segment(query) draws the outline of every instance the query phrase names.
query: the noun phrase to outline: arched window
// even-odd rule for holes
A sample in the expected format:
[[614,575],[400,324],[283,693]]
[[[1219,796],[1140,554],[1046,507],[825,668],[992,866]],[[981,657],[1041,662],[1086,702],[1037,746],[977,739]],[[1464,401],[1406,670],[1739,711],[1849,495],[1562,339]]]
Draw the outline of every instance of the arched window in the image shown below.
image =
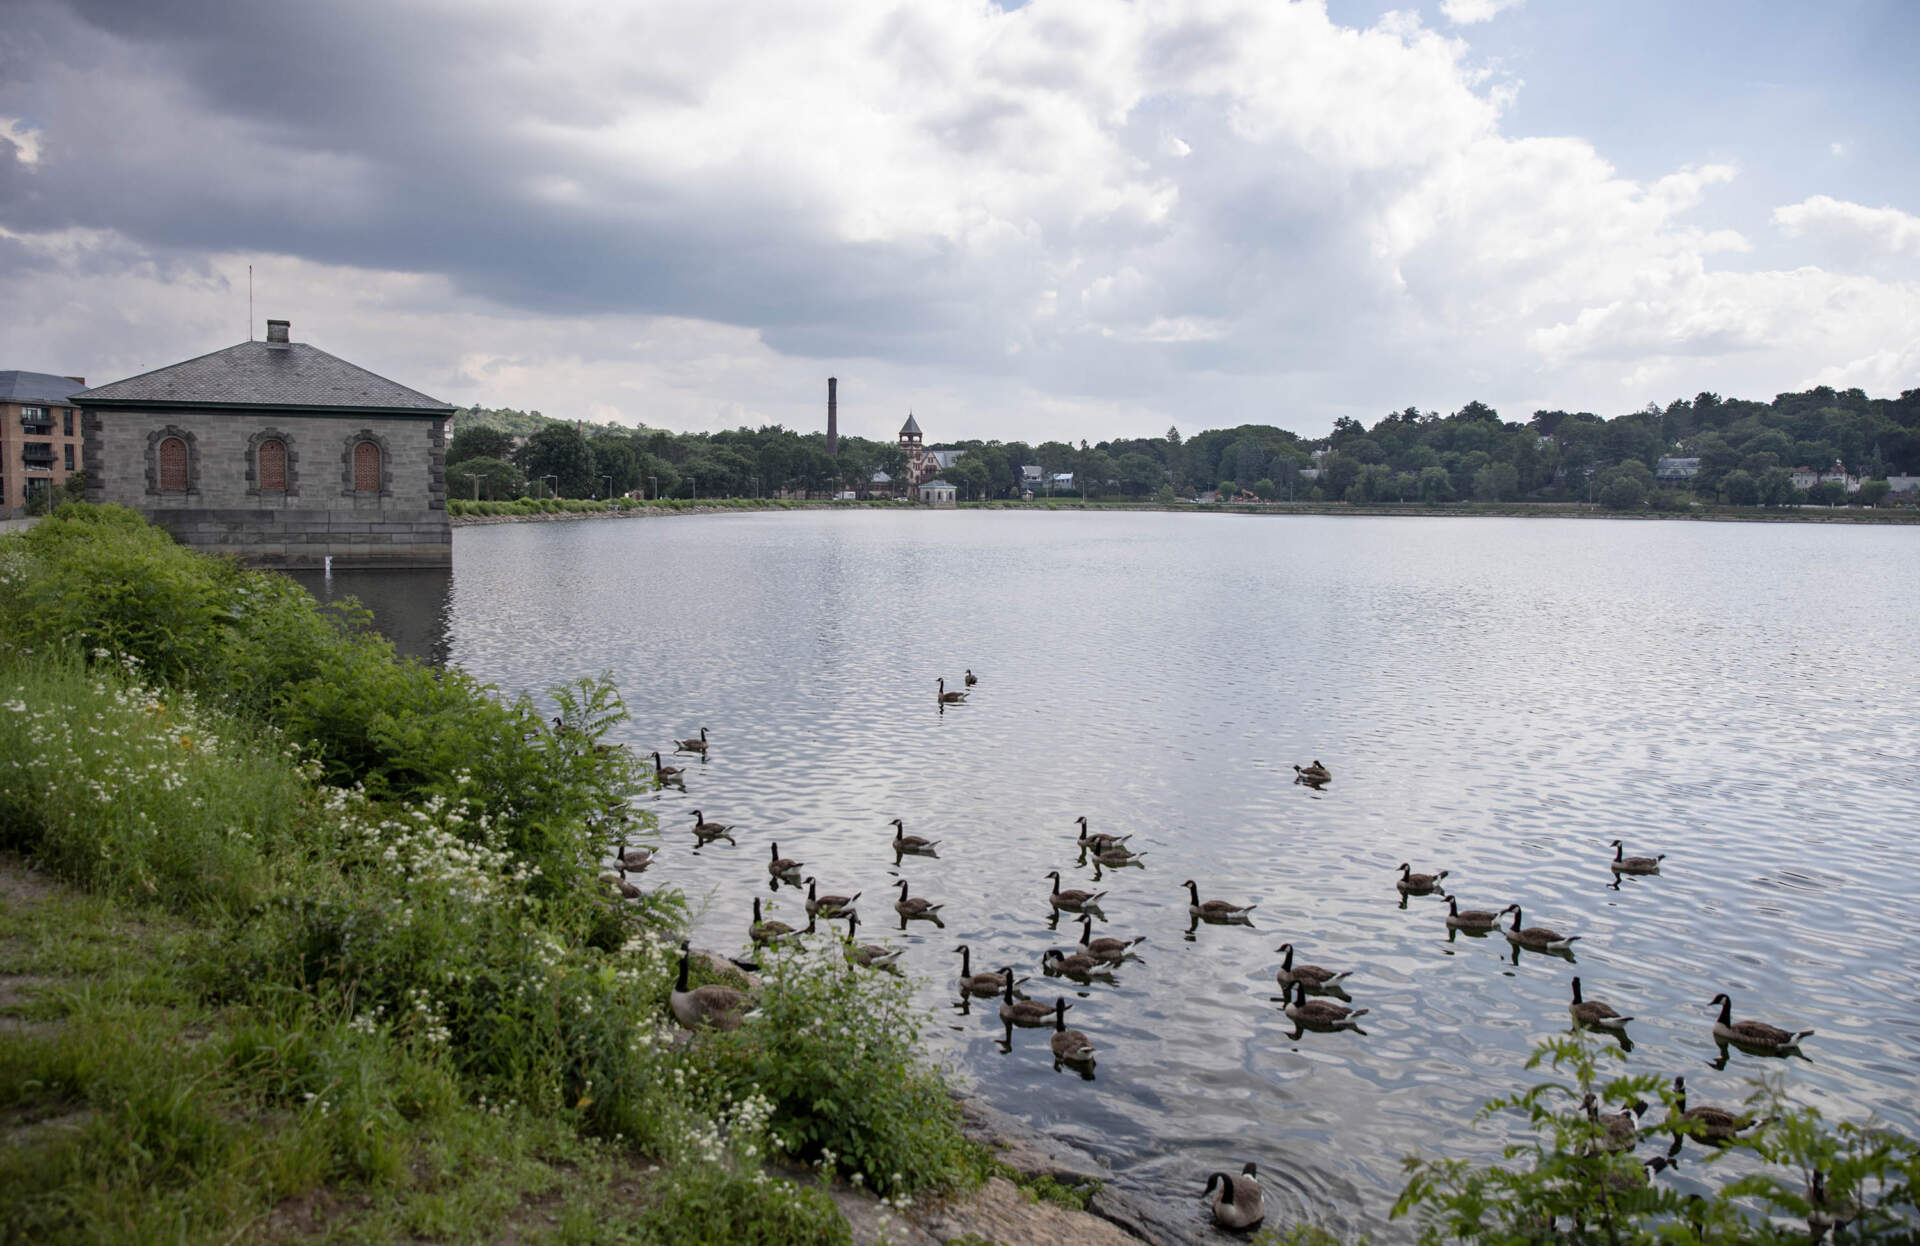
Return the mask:
[[163,491],[186,491],[189,486],[188,461],[188,447],[181,437],[169,436],[161,440],[158,447],[159,488]]
[[354,489],[356,493],[380,493],[382,484],[382,469],[380,448],[375,442],[363,440],[355,445],[353,453],[353,469]]
[[259,490],[285,491],[287,487],[287,450],[284,442],[277,439],[269,439],[260,443],[257,452],[257,477]]

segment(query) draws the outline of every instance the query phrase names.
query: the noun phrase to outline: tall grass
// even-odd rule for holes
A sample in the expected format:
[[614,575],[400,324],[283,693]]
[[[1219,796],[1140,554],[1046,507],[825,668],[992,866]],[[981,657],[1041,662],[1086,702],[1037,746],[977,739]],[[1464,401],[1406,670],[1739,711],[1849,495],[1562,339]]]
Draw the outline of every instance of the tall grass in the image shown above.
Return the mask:
[[[849,1166],[892,1197],[978,1179],[984,1158],[962,1139],[940,1077],[917,1058],[918,1022],[901,993],[834,963],[784,962],[765,988],[761,1013],[737,1034],[677,1042],[666,1008],[683,903],[671,890],[628,904],[599,883],[599,857],[614,832],[608,807],[645,782],[640,766],[602,738],[627,712],[605,679],[554,690],[558,729],[526,699],[505,700],[463,675],[398,659],[354,611],[323,610],[289,581],[185,552],[125,511],[71,507],[0,549],[0,845],[111,903],[108,913],[174,913],[188,921],[171,956],[144,969],[165,995],[61,994],[53,1030],[0,1051],[0,1104],[37,1112],[81,1105],[88,1124],[0,1159],[0,1191],[45,1238],[142,1240],[172,1222],[223,1236],[276,1200],[320,1184],[411,1190],[427,1139],[444,1132],[514,1151],[538,1133],[549,1149],[657,1156],[673,1163],[637,1236],[678,1242],[715,1201],[735,1207],[744,1240],[841,1241],[846,1228],[825,1198],[762,1177],[767,1150]],[[171,1054],[187,1031],[203,1034],[185,1061]],[[645,841],[651,822],[642,815],[623,826]],[[84,981],[86,958],[61,963]]]

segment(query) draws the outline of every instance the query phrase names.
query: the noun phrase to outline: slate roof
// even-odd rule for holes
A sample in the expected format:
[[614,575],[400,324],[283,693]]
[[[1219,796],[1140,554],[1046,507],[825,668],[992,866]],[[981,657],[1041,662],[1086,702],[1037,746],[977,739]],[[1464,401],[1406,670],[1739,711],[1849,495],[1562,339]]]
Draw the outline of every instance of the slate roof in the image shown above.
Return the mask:
[[19,370],[0,371],[0,401],[37,405],[42,403],[67,404],[71,396],[85,387],[66,376]]
[[920,486],[923,489],[954,489],[955,486],[941,479],[934,479]]
[[900,435],[905,436],[909,435],[918,436],[922,435],[922,430],[911,413],[900,431]]
[[172,405],[357,410],[430,414],[451,413],[451,405],[378,375],[305,343],[282,344],[252,341],[78,393],[74,401],[90,405]]

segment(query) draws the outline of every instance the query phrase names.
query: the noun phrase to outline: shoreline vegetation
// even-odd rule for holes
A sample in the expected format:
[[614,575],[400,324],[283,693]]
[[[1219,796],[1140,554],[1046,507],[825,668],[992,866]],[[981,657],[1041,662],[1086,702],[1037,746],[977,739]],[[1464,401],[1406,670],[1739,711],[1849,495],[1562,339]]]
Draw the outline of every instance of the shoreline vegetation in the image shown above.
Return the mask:
[[[1275,516],[1331,516],[1582,519],[1634,521],[1665,520],[1710,522],[1866,524],[1888,526],[1920,525],[1920,508],[1701,506],[1679,512],[1617,511],[1583,503],[1549,502],[1377,503],[1278,502],[1190,503],[1094,501],[1037,498],[1032,501],[963,502],[950,509],[971,510],[1138,512]],[[455,527],[600,519],[653,518],[682,515],[756,512],[858,510],[929,510],[924,505],[878,500],[735,499],[705,501],[667,500],[649,503],[620,498],[614,503],[557,499],[491,503],[458,501],[449,503],[450,524]]]
[[[185,550],[129,510],[68,504],[27,533],[0,538],[0,1115],[0,1233],[6,1242],[487,1241],[578,1243],[1124,1242],[1125,1201],[1043,1154],[1020,1162],[976,1137],[946,1071],[929,1063],[909,981],[851,967],[835,949],[767,955],[754,982],[718,956],[692,957],[693,980],[754,986],[760,1007],[737,1031],[687,1033],[668,1018],[686,902],[667,887],[624,900],[602,877],[611,846],[656,844],[651,817],[626,802],[650,783],[643,766],[604,738],[628,713],[606,677],[554,688],[552,709],[394,654],[358,607],[320,606],[288,578]],[[1764,1121],[1729,1144],[1766,1167],[1686,1198],[1607,1145],[1609,1127],[1578,1104],[1648,1102],[1633,1143],[1694,1134],[1666,1087],[1604,1067],[1621,1053],[1575,1037],[1542,1045],[1552,1078],[1487,1106],[1513,1144],[1503,1164],[1414,1157],[1397,1208],[1428,1242],[1806,1242],[1810,1225],[1851,1219],[1848,1241],[1914,1242],[1920,1147],[1894,1132],[1850,1123],[1832,1126],[1763,1082],[1747,1110]],[[1268,1225],[1255,1243],[1338,1242],[1310,1225]],[[1703,1181],[1716,1152],[1697,1146],[1685,1160]]]

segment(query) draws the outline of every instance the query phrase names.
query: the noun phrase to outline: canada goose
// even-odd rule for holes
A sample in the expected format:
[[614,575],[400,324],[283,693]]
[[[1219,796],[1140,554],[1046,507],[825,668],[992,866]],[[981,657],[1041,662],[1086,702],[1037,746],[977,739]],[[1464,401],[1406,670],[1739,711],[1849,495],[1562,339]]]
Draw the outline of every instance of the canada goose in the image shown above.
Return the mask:
[[895,818],[889,824],[895,828],[895,835],[892,841],[892,846],[897,853],[931,855],[940,841],[905,834],[903,819]]
[[687,1029],[698,1029],[703,1026],[720,1030],[734,1030],[739,1028],[744,1017],[754,1004],[752,996],[735,988],[712,983],[689,991],[689,944],[684,939],[680,946],[681,952],[677,983],[669,998],[670,1010],[678,1023]]
[[1522,928],[1522,911],[1520,905],[1514,904],[1501,911],[1513,913],[1512,925],[1503,931],[1507,939],[1516,946],[1538,951],[1566,951],[1574,941],[1578,941],[1582,936],[1565,936],[1549,928],[1541,927]]
[[1211,923],[1244,923],[1250,921],[1250,914],[1257,904],[1238,906],[1219,900],[1200,901],[1197,886],[1194,880],[1190,879],[1180,884],[1190,890],[1189,912],[1192,916]]
[[1330,770],[1316,758],[1310,765],[1303,767],[1297,764],[1292,765],[1298,777],[1310,783],[1324,783],[1330,781],[1331,777]]
[[1069,1064],[1090,1064],[1094,1061],[1096,1048],[1087,1036],[1076,1029],[1068,1029],[1065,1022],[1067,1003],[1063,997],[1058,997],[1053,1011],[1055,1031],[1050,1040],[1051,1048],[1056,1059]]
[[1638,1141],[1639,1124],[1646,1105],[1639,1100],[1617,1113],[1599,1113],[1596,1097],[1591,1092],[1584,1096],[1582,1105],[1588,1118],[1605,1129],[1606,1137],[1597,1143],[1598,1148],[1610,1154],[1616,1154],[1632,1150]]
[[677,766],[665,766],[658,751],[654,751],[651,755],[655,763],[656,769],[656,779],[662,783],[672,782],[682,779],[684,775],[684,768]]
[[1351,975],[1351,971],[1335,972],[1318,965],[1302,963],[1297,966],[1294,962],[1295,947],[1289,941],[1274,950],[1285,954],[1285,959],[1278,972],[1278,981],[1283,987],[1298,983],[1305,985],[1309,990],[1319,990],[1333,987]]
[[1625,857],[1622,840],[1616,839],[1610,843],[1616,848],[1616,854],[1611,863],[1611,869],[1616,874],[1628,874],[1639,875],[1658,874],[1660,867],[1660,863],[1666,854],[1662,853],[1652,857],[1644,856]]
[[1037,1027],[1047,1024],[1057,1009],[1035,1001],[1017,1000],[1013,996],[1014,978],[1012,967],[1003,967],[1000,972],[1004,979],[1002,988],[1003,998],[999,1010],[1001,1019],[1008,1024],[1026,1027]]
[[600,876],[600,880],[615,894],[625,899],[639,899],[644,894],[640,888],[626,879],[627,867],[621,865],[618,871],[605,871]]
[[770,844],[770,858],[767,868],[770,875],[784,881],[795,881],[802,870],[802,862],[780,856],[777,843]]
[[691,752],[705,754],[708,750],[708,729],[703,726],[698,737],[675,740],[675,752]]
[[1449,912],[1446,922],[1450,928],[1469,931],[1480,932],[1490,931],[1498,924],[1499,914],[1494,912],[1481,910],[1470,910],[1463,912],[1458,909],[1456,898],[1448,894]]
[[1265,1217],[1262,1192],[1257,1179],[1256,1165],[1249,1161],[1238,1176],[1217,1172],[1210,1174],[1202,1196],[1212,1195],[1211,1214],[1215,1224],[1228,1230],[1247,1230],[1259,1225]]
[[1134,852],[1118,845],[1110,847],[1094,851],[1094,860],[1101,865],[1111,867],[1119,867],[1140,864],[1146,852]]
[[848,921],[846,956],[856,964],[865,968],[890,968],[905,951],[900,948],[889,948],[881,945],[857,943],[854,933],[858,924],[857,914],[849,914]]
[[1768,1024],[1751,1020],[1731,1021],[1731,999],[1725,992],[1715,996],[1709,1003],[1720,1005],[1720,1011],[1713,1027],[1714,1036],[1721,1041],[1760,1051],[1783,1052],[1797,1049],[1801,1039],[1812,1035],[1815,1031],[1811,1029],[1790,1032]]
[[999,996],[1004,986],[1003,977],[1000,973],[986,972],[975,974],[970,971],[970,953],[968,945],[963,944],[954,949],[962,955],[962,966],[959,983],[963,993],[983,997]]
[[753,920],[749,929],[750,940],[756,944],[765,944],[777,942],[797,942],[798,931],[787,923],[776,920],[763,920],[760,897],[755,896],[753,903]]
[[701,841],[706,842],[723,837],[732,840],[732,832],[735,828],[731,825],[705,822],[702,810],[694,810],[690,812],[694,820],[693,832]]
[[920,897],[908,897],[909,884],[908,880],[902,879],[899,884],[901,891],[900,899],[893,905],[902,917],[910,919],[935,918],[944,904],[934,904]]
[[1325,1029],[1336,1029],[1355,1025],[1360,1017],[1370,1011],[1366,1008],[1354,1009],[1324,1000],[1307,998],[1306,983],[1296,980],[1291,987],[1293,1000],[1284,1004],[1285,1014],[1302,1028]]
[[969,694],[963,691],[957,692],[946,692],[943,676],[938,680],[939,688],[937,699],[942,704],[950,704],[963,702]]
[[1089,907],[1098,907],[1098,902],[1107,892],[1090,892],[1079,889],[1061,889],[1060,885],[1061,877],[1058,871],[1052,871],[1046,876],[1053,880],[1053,889],[1050,896],[1050,905],[1057,910],[1079,912]]
[[1721,1143],[1731,1140],[1741,1131],[1755,1124],[1751,1117],[1737,1115],[1719,1107],[1705,1105],[1688,1107],[1684,1076],[1676,1076],[1674,1083],[1675,1100],[1674,1112],[1682,1123],[1694,1126],[1690,1133],[1701,1140],[1713,1143]]
[[1598,1000],[1583,1000],[1580,977],[1572,978],[1572,1000],[1569,1006],[1569,1011],[1576,1025],[1620,1032],[1634,1018],[1618,1014],[1610,1005]]
[[1810,1232],[1816,1241],[1822,1239],[1829,1231],[1846,1226],[1859,1217],[1861,1210],[1860,1204],[1856,1200],[1837,1199],[1827,1190],[1826,1173],[1824,1169],[1814,1168],[1805,1189],[1805,1198],[1809,1205],[1807,1221]]
[[971,688],[978,684],[978,680],[969,667],[964,674],[964,683],[966,687]]
[[1113,835],[1102,833],[1088,833],[1088,820],[1084,814],[1075,819],[1079,828],[1077,842],[1080,846],[1091,849],[1097,853],[1121,847],[1132,835]]
[[1644,1159],[1629,1165],[1607,1168],[1604,1173],[1604,1179],[1609,1187],[1619,1194],[1626,1194],[1647,1186],[1651,1178],[1666,1169],[1675,1165],[1676,1161],[1669,1156],[1662,1155]]
[[1396,881],[1396,887],[1404,895],[1426,895],[1432,893],[1441,881],[1448,876],[1449,871],[1442,870],[1434,874],[1418,874],[1410,872],[1410,863],[1404,862],[1397,867],[1401,872],[1401,878]]
[[1145,935],[1129,940],[1110,937],[1091,938],[1093,918],[1083,913],[1080,918],[1082,929],[1080,946],[1086,954],[1103,961],[1118,963],[1128,956],[1132,947],[1144,941]]
[[1044,972],[1087,982],[1096,976],[1111,980],[1111,966],[1084,952],[1066,953],[1059,949],[1049,949],[1042,955],[1042,967]]
[[614,845],[612,854],[617,861],[636,872],[643,871],[650,866],[655,855],[655,851],[644,848],[630,848],[623,842]]
[[560,717],[556,716],[551,719],[552,730],[555,735],[568,736],[574,734],[576,728],[565,722]]
[[804,880],[808,887],[806,909],[810,916],[816,915],[829,919],[843,917],[852,911],[852,906],[863,893],[856,893],[852,896],[830,895],[824,897],[817,895],[817,883],[815,877],[809,876]]

